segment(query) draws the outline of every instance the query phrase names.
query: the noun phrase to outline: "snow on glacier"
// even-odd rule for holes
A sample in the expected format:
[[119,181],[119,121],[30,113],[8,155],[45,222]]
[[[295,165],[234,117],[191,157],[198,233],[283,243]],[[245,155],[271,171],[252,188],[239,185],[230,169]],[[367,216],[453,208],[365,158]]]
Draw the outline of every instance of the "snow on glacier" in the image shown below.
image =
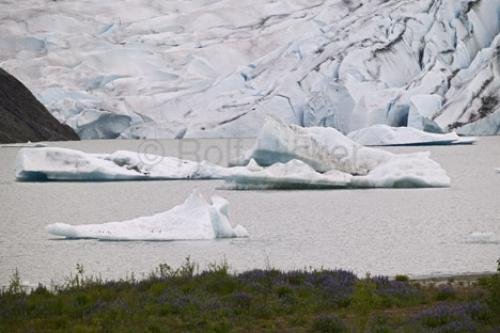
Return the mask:
[[249,236],[247,230],[239,225],[233,228],[228,220],[228,201],[220,197],[212,197],[209,203],[199,192],[195,190],[184,203],[164,212],[152,216],[136,218],[128,221],[99,224],[79,225],[72,225],[57,223],[46,226],[49,234],[74,239],[93,239],[115,241],[163,241],[186,240],[208,240],[218,238],[236,238]]
[[[230,183],[229,187],[240,188],[279,188],[280,181],[282,187],[286,187],[286,183],[295,182],[297,187],[311,184],[306,181],[301,181],[302,177],[318,184],[324,183],[324,186],[339,187],[344,181],[345,187],[356,188],[400,188],[423,187],[450,187],[450,179],[444,169],[436,162],[431,159],[429,153],[395,154],[382,150],[363,146],[353,141],[336,130],[332,128],[311,127],[305,128],[294,125],[287,125],[272,117],[268,117],[254,147],[233,164],[251,166],[248,171],[240,168],[225,179]],[[263,170],[255,167],[256,165],[268,167]]]
[[112,154],[92,154],[70,149],[51,147],[44,148],[25,148],[20,150],[16,159],[16,179],[24,181],[101,181],[126,180],[162,180],[185,179],[204,179],[221,178],[226,175],[226,169],[204,161],[200,163],[171,157],[149,155],[128,151],[118,151]]
[[455,133],[440,134],[424,132],[410,127],[390,127],[386,125],[375,125],[373,126],[349,133],[348,137],[352,140],[360,144],[367,146],[393,146],[416,145],[440,145],[463,144],[472,144],[475,142],[475,138],[471,137],[460,137]]
[[[309,127],[333,127],[344,133],[377,124],[393,126],[415,126],[420,129],[447,132],[452,130],[469,135],[497,134],[500,109],[499,76],[500,4],[499,0],[386,0],[293,0],[189,1],[161,0],[59,1],[42,0],[24,1],[9,0],[0,2],[0,65],[24,82],[58,119],[72,126],[82,138],[254,137],[268,114],[289,123]],[[421,102],[441,98],[441,103]]]

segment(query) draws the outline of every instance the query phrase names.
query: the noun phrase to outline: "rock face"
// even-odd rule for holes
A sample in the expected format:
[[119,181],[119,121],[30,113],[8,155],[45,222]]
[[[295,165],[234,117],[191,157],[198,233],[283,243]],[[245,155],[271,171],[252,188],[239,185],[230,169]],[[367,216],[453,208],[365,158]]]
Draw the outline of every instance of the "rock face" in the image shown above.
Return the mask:
[[469,135],[498,133],[497,121],[500,108],[500,0],[220,0],[164,1],[154,0],[106,1],[90,0],[61,1],[39,0],[21,2],[10,0],[0,2],[0,53],[1,65],[23,80],[57,118],[73,127],[82,138],[158,138],[255,136],[268,114],[294,125],[334,127],[344,133],[377,124],[428,127],[437,132],[458,131]]
[[43,141],[79,140],[79,138],[69,126],[60,124],[20,81],[2,69],[0,67],[0,143],[11,143],[33,141],[31,142]]

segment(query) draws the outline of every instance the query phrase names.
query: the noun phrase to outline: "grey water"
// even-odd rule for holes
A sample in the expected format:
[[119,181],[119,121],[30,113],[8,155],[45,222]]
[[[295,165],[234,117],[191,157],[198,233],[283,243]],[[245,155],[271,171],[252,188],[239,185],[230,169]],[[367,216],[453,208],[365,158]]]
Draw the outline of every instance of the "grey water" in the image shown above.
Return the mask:
[[[500,137],[484,137],[474,146],[395,147],[387,149],[394,152],[431,151],[433,156],[447,171],[452,180],[451,189],[411,189],[304,191],[221,191],[222,181],[102,182],[23,183],[15,181],[15,158],[19,147],[0,148],[0,285],[6,285],[14,271],[18,269],[25,284],[60,283],[73,272],[77,263],[83,264],[88,274],[95,274],[105,279],[120,278],[134,274],[136,278],[148,273],[161,263],[178,266],[189,256],[203,268],[210,263],[226,261],[234,271],[271,267],[283,269],[322,268],[343,268],[362,274],[366,273],[387,275],[406,274],[417,277],[494,271],[500,254],[500,243],[472,244],[464,240],[473,231],[492,232],[500,239],[500,174],[495,174],[495,168],[500,167]],[[91,240],[61,240],[47,234],[44,227],[51,223],[87,224],[126,220],[167,210],[182,202],[197,187],[205,196],[218,195],[230,200],[230,216],[232,223],[246,226],[251,236],[247,239],[227,239],[208,241],[147,242],[106,242]],[[253,139],[240,140],[160,141],[94,141],[54,143],[48,145],[78,149],[88,152],[105,153],[126,149],[193,159],[206,159],[224,164],[252,145]]]

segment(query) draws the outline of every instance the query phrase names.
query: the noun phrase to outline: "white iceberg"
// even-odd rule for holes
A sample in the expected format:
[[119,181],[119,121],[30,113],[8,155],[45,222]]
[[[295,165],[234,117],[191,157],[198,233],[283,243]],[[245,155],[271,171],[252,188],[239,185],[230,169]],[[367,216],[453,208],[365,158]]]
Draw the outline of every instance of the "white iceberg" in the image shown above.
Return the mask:
[[364,175],[381,163],[391,159],[393,154],[380,150],[366,147],[354,142],[333,128],[313,127],[306,128],[294,125],[287,125],[273,117],[267,117],[254,147],[234,164],[247,165],[252,159],[262,166],[269,166],[278,162],[286,163],[294,159],[303,161],[320,173],[335,170],[355,175]]
[[[304,184],[311,186],[323,183],[333,187],[336,183],[342,187],[362,188],[423,187],[449,187],[450,179],[443,168],[437,163],[431,159],[429,153],[404,154],[398,155],[379,149],[369,148],[354,142],[333,128],[302,128],[298,126],[284,124],[270,116],[264,125],[261,133],[253,149],[235,163],[241,165],[250,164],[249,172],[241,169],[232,170],[232,175],[227,177],[230,185],[236,188],[255,187],[261,186],[262,188],[291,185],[304,186]],[[262,170],[253,167],[254,163],[269,168]],[[299,164],[296,160],[304,162]]]
[[47,233],[72,239],[93,239],[115,241],[162,241],[185,240],[207,240],[219,238],[240,238],[249,237],[246,229],[239,225],[233,228],[228,219],[228,202],[222,197],[212,197],[210,204],[196,189],[184,203],[165,212],[147,217],[140,217],[129,221],[87,225],[52,224],[47,226]]
[[377,166],[366,175],[353,177],[351,181],[351,187],[356,188],[417,188],[446,187],[450,187],[450,179],[444,169],[436,162],[430,158],[430,153],[420,153],[405,155],[396,155],[388,161]]
[[349,133],[348,137],[354,141],[366,146],[402,146],[425,145],[443,145],[466,144],[472,144],[477,140],[474,138],[462,138],[455,133],[454,132],[445,134],[430,133],[419,130],[415,128],[407,127],[392,127],[380,124],[365,128]]
[[56,181],[101,181],[124,180],[161,180],[184,179],[204,179],[221,178],[227,174],[227,169],[207,162],[198,162],[183,160],[172,157],[167,157],[127,151],[119,151],[112,154],[92,154],[70,149],[48,147],[34,149],[26,148],[19,151],[16,160],[16,179],[26,181]]
[[446,187],[450,185],[450,179],[440,165],[432,160],[429,153],[402,154],[398,155],[379,149],[366,147],[351,140],[333,128],[304,128],[293,125],[287,125],[269,116],[254,148],[246,156],[237,163],[244,166],[228,168],[205,162],[197,162],[168,157],[125,151],[119,151],[112,154],[91,154],[73,150],[53,147],[32,149],[26,148],[19,151],[16,162],[16,178],[22,181],[97,181],[142,180],[206,179],[226,179],[230,188],[254,189],[353,188],[433,187]]
[[322,174],[317,172],[307,164],[299,160],[294,159],[286,163],[276,163],[266,168],[259,166],[253,159],[246,168],[233,169],[233,174],[225,178],[226,182],[226,188],[238,190],[258,190],[281,189],[332,189],[345,188],[349,186],[352,176],[348,174],[333,170]]
[[473,232],[466,237],[466,241],[467,243],[478,244],[495,244],[500,242],[496,237],[495,233],[491,232]]

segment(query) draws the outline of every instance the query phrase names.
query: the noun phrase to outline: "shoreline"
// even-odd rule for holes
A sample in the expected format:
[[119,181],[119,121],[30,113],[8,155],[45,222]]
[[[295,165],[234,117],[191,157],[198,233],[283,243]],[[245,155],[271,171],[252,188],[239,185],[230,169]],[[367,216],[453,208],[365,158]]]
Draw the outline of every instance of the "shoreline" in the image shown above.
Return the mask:
[[271,268],[264,270],[252,270],[240,273],[230,273],[227,263],[213,264],[202,270],[188,258],[182,266],[173,268],[165,264],[160,265],[143,280],[136,279],[133,275],[119,281],[103,281],[93,276],[87,276],[83,265],[77,265],[75,274],[66,278],[66,283],[51,290],[41,285],[29,293],[23,290],[18,272],[14,275],[8,288],[0,291],[0,331],[35,331],[60,332],[71,331],[94,332],[104,331],[117,332],[303,332],[465,332],[497,332],[500,328],[500,262],[498,274],[464,275],[446,279],[440,278],[413,280],[401,274],[391,279],[380,276],[359,277],[351,272],[340,270],[279,271]]

